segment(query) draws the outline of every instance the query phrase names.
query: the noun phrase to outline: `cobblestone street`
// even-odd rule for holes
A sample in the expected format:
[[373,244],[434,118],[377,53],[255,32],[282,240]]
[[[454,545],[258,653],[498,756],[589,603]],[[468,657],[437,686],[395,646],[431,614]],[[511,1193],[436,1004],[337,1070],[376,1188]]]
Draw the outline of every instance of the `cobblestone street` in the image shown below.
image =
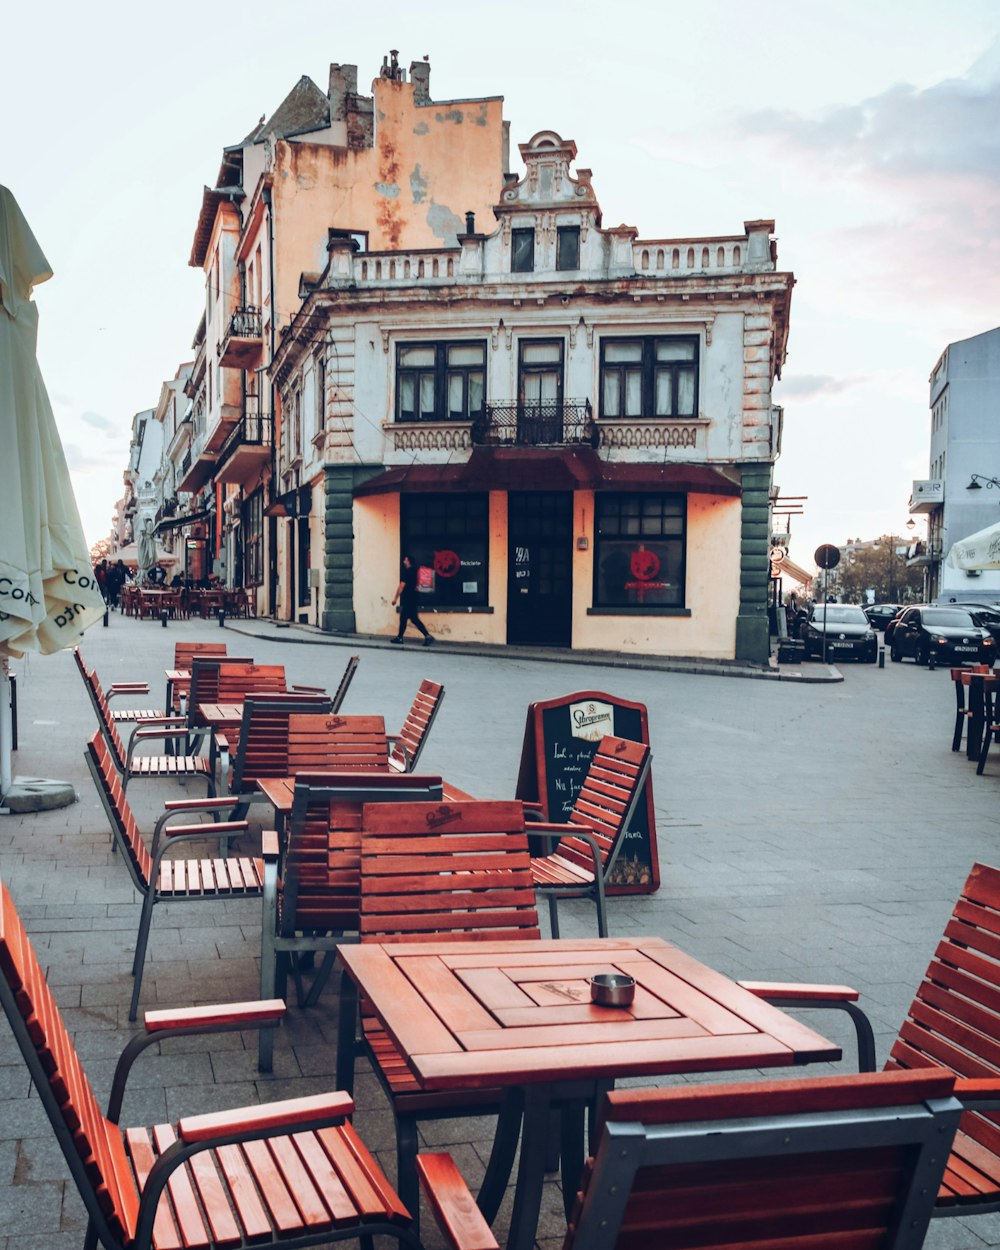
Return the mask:
[[[609,899],[612,935],[659,934],[730,977],[851,983],[872,1020],[882,1063],[973,862],[1000,863],[1000,752],[994,752],[981,778],[962,753],[950,752],[955,702],[948,672],[901,664],[843,666],[843,680],[810,684],[494,655],[338,640],[250,620],[222,630],[213,622],[140,623],[112,613],[109,628],[94,627],[81,648],[103,682],[148,680],[150,705],[161,703],[176,640],[228,641],[230,652],[286,666],[290,681],[335,688],[349,655],[360,653],[360,666],[342,711],[383,714],[389,731],[397,730],[423,676],[443,682],[447,694],[420,765],[479,797],[514,796],[527,703],[577,691],[600,690],[648,705],[661,884],[657,894]],[[20,910],[102,1105],[106,1103],[115,1058],[132,1030],[127,1015],[139,904],[123,864],[110,852],[108,824],[84,764],[84,746],[97,724],[70,652],[17,662],[20,746],[14,773],[72,780],[81,801],[55,813],[0,817],[0,874]],[[139,1061],[122,1121],[143,1123],[331,1088],[337,999],[332,985],[313,1010],[293,1009],[276,1039],[274,1074],[257,1073],[255,1034],[189,1038]],[[85,1214],[5,1022],[0,1025],[0,1250],[68,1250],[83,1245]],[[261,906],[245,902],[214,907],[158,906],[143,989],[143,1007],[257,998]],[[489,1151],[491,1119],[429,1123],[425,1140],[448,1149],[473,1183]],[[394,1175],[392,1118],[373,1078],[362,1076],[356,1087],[358,1129]],[[935,1222],[926,1244],[939,1250],[1000,1246],[1000,1215]],[[846,1048],[843,1063],[800,1071],[801,1076],[852,1069],[856,1052],[840,1013],[811,1013],[809,1024]],[[145,831],[179,784],[134,781],[128,792]],[[555,1178],[547,1184],[539,1244],[555,1250],[565,1232]],[[593,932],[593,906],[583,901],[562,906],[564,937]],[[428,1246],[437,1245],[429,1215],[423,1222]]]

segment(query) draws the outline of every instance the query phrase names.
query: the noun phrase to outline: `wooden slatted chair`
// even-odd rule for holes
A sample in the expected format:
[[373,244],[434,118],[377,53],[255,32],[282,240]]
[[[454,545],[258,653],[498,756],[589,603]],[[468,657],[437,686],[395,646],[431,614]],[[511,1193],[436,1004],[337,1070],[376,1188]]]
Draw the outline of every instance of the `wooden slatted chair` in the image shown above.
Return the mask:
[[146,1013],[145,1032],[130,1040],[117,1065],[107,1115],[102,1113],[30,941],[6,887],[0,881],[0,1001],[89,1216],[86,1246],[118,1250],[260,1246],[302,1247],[382,1234],[420,1250],[408,1214],[369,1151],[347,1120],[354,1108],[349,1096],[335,1092],[182,1118],[179,1122],[123,1129],[118,1122],[127,1082],[135,1059],[152,1045],[197,1034],[243,1030],[282,1018],[282,1002],[243,1003]]
[[390,739],[391,751],[388,765],[397,771],[412,773],[415,769],[443,700],[445,691],[441,684],[423,679],[399,733]]
[[[443,784],[439,776],[368,771],[298,775],[286,835],[284,857],[280,856],[278,833],[265,830],[262,836],[264,867],[264,903],[262,915],[261,993],[284,995],[289,966],[294,971],[299,1005],[307,1006],[316,1001],[326,983],[338,943],[359,931],[362,809],[365,804],[406,801],[441,801]],[[298,956],[322,952],[323,962],[308,994],[304,991],[299,971]],[[262,1071],[272,1070],[273,1033],[262,1029],[259,1042],[259,1065]]]
[[187,707],[187,697],[190,686],[192,665],[196,657],[206,658],[213,657],[220,659],[226,656],[228,643],[177,642],[175,646],[173,671],[187,675],[167,679],[166,706],[172,714],[186,715]]
[[[625,1248],[723,1250],[833,1250],[919,1250],[928,1229],[935,1191],[961,1110],[951,1074],[935,1069],[920,1072],[611,1092],[606,1096],[599,1145],[585,1172],[564,1244],[565,1250]],[[448,1154],[419,1155],[420,1180],[452,1250],[496,1250],[496,1246]]]
[[161,742],[176,745],[186,742],[187,734],[184,719],[168,716],[156,721],[139,722],[132,731],[127,746],[122,739],[106,698],[95,675],[91,674],[88,684],[88,689],[102,734],[115,767],[121,778],[123,792],[133,777],[186,779],[199,778],[205,781],[209,795],[215,795],[215,783],[212,766],[208,760],[192,754],[138,754],[138,748],[149,742]]
[[76,663],[89,697],[94,701],[95,691],[99,691],[107,702],[111,719],[116,723],[132,723],[162,721],[167,715],[166,710],[150,708],[110,708],[112,700],[123,695],[149,694],[149,685],[142,682],[112,683],[105,692],[95,671],[86,667],[80,648],[76,647],[73,652]]
[[289,759],[289,719],[292,714],[307,712],[325,718],[333,712],[333,702],[328,696],[287,692],[272,695],[261,694],[247,697],[243,704],[242,722],[236,738],[238,746],[233,760],[230,735],[217,733],[215,737],[215,749],[220,759],[220,790],[240,797],[232,815],[232,819],[242,819],[260,779],[295,775]]
[[985,674],[993,671],[991,665],[981,664],[950,669],[955,692],[956,702],[956,713],[952,743],[952,751],[960,751],[963,733],[972,714],[972,708],[967,706],[966,695],[966,687],[962,679],[962,674],[972,672]]
[[[935,1216],[962,1216],[1000,1210],[1000,1126],[996,1117],[979,1113],[1000,1110],[1000,870],[977,863],[973,868],[891,1050],[886,1069],[920,1069],[935,1064],[950,1069],[959,1079],[956,1094],[976,1110],[964,1114],[937,1200]],[[760,997],[783,1008],[833,1007],[849,1011],[859,1036],[859,1066],[865,1071],[875,1068],[875,1046],[871,1026],[857,1004],[858,992],[848,987],[761,982],[741,983]]]
[[147,848],[126,797],[125,790],[103,737],[97,732],[87,744],[86,761],[110,824],[115,845],[120,849],[134,885],[143,897],[133,968],[134,981],[129,1020],[136,1018],[154,904],[163,901],[200,901],[213,903],[261,897],[263,890],[263,861],[255,857],[223,854],[219,849],[189,858],[176,857],[174,849],[198,840],[224,844],[232,833],[244,832],[248,827],[245,821],[220,821],[204,824],[169,825],[169,821],[177,816],[208,812],[215,815],[230,805],[229,799],[184,800],[167,803]]
[[622,848],[630,821],[643,793],[652,758],[648,745],[606,735],[597,748],[567,823],[531,822],[530,833],[546,836],[559,835],[559,842],[550,853],[532,858],[532,870],[537,893],[547,899],[552,937],[559,937],[558,902],[560,898],[588,897],[593,899],[597,912],[599,936],[608,936],[605,890],[608,877]]
[[[490,800],[437,803],[396,803],[365,807],[362,814],[360,941],[529,940],[540,937],[522,803]],[[387,1032],[361,1004],[361,1037],[364,1050],[389,1099],[395,1117],[397,1148],[397,1186],[405,1205],[416,1214],[418,1195],[415,1165],[418,1121],[498,1113],[503,1093],[500,1089],[454,1090],[425,1093]],[[340,1026],[349,1034],[355,1027],[356,1011],[350,978],[343,978]],[[353,1072],[338,1070],[337,1078],[352,1090]],[[348,1036],[340,1053],[351,1053]]]

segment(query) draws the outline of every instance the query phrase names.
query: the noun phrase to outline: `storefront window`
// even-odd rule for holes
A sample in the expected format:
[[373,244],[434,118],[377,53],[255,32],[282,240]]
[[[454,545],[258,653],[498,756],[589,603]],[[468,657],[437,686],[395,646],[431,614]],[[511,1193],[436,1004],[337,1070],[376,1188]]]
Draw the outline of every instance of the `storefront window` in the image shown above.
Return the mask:
[[645,494],[598,494],[596,498],[594,607],[684,607],[684,589],[686,500],[684,495]]
[[243,515],[242,519],[244,566],[244,585],[248,587],[257,586],[263,584],[263,488],[252,494],[243,505]]
[[488,601],[488,496],[484,494],[414,494],[401,497],[401,547],[411,558],[418,571],[417,584],[420,605],[428,607],[485,606]]

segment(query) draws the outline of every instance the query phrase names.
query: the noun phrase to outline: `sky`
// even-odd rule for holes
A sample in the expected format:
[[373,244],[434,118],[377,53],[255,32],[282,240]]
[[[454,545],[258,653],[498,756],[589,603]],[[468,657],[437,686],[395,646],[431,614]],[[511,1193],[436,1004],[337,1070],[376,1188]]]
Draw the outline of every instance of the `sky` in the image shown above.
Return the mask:
[[904,531],[912,480],[929,476],[928,378],[945,345],[1000,325],[1000,7],[995,0],[760,0],[752,6],[735,0],[508,3],[501,5],[385,0],[376,8],[310,0],[175,1],[165,6],[37,0],[4,13],[4,119],[0,133],[0,181],[12,189],[55,273],[35,294],[40,313],[39,358],[62,437],[89,543],[107,535],[126,471],[132,414],[156,405],[162,384],[187,359],[203,306],[202,274],[187,266],[204,184],[214,185],[224,145],[239,141],[306,74],[325,90],[330,62],[355,63],[364,90],[394,47],[402,65],[429,56],[433,99],[504,95],[515,167],[518,145],[545,128],[577,141],[579,166],[590,168],[606,226],[628,222],[645,238],[732,235],[751,219],[775,219],[779,268],[795,273],[787,360],[772,396],[785,410],[784,440],[774,479],[783,495],[808,497],[791,524],[791,558],[811,571],[816,546]]

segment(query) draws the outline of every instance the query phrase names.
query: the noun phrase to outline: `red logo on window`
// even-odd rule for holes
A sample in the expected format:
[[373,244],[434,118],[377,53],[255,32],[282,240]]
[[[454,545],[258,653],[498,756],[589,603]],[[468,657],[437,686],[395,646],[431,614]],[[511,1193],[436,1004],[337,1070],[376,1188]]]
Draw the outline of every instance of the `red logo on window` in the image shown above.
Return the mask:
[[458,572],[460,567],[460,560],[458,555],[450,550],[444,550],[434,552],[434,570],[439,576],[447,578],[455,576]]
[[630,569],[633,576],[642,581],[648,581],[654,578],[660,569],[660,561],[655,552],[648,550],[640,550],[632,553],[630,563]]

